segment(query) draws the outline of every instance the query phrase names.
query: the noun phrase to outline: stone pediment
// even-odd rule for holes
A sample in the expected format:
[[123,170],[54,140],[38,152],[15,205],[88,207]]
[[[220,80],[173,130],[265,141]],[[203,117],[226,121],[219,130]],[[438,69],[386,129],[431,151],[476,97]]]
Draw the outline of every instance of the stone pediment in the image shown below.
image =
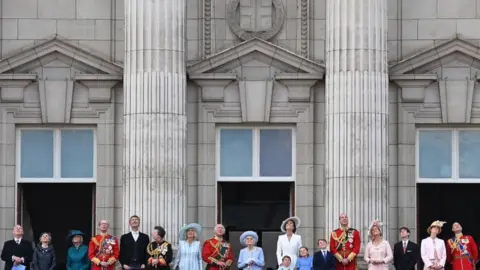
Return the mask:
[[123,67],[79,47],[56,36],[51,39],[30,47],[23,48],[19,51],[11,53],[0,60],[0,99],[4,107],[12,108],[17,117],[23,116],[33,118],[40,114],[41,123],[70,123],[72,117],[77,118],[87,117],[96,118],[99,108],[106,110],[112,106],[112,88],[123,80]]
[[325,72],[325,66],[298,55],[271,43],[257,38],[253,38],[209,57],[191,65],[186,69],[190,77],[195,77],[200,74],[213,73],[225,73],[236,74],[243,77],[247,77],[243,74],[238,74],[237,69],[243,66],[252,66],[253,61],[262,63],[267,67],[272,67],[275,74],[283,73],[292,74],[307,74],[318,79],[322,79]]
[[27,73],[39,67],[46,66],[54,61],[58,61],[72,67],[83,73],[94,74],[123,75],[123,67],[115,63],[109,61],[77,46],[57,36],[53,38],[30,47],[23,48],[19,51],[12,52],[0,60],[0,74],[8,73],[23,74]]
[[456,62],[464,65],[472,67],[475,69],[480,69],[480,48],[469,42],[461,39],[456,38],[451,40],[438,44],[419,53],[409,57],[391,66],[389,70],[390,75],[417,74],[437,73],[436,70],[441,67],[446,67],[452,63]]

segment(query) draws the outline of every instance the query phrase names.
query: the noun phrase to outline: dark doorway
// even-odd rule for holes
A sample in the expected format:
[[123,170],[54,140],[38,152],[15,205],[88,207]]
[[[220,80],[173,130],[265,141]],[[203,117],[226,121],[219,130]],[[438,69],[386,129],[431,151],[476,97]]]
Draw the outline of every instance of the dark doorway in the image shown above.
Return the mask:
[[446,222],[439,237],[445,240],[452,236],[451,226],[454,222],[458,222],[462,225],[464,234],[471,235],[477,243],[480,241],[480,228],[478,225],[480,222],[480,215],[478,215],[480,208],[477,197],[480,192],[480,184],[417,184],[417,230],[418,242],[420,243],[422,239],[428,236],[426,230],[431,223],[436,220],[446,221]]
[[[22,223],[26,230],[30,229],[33,233],[33,240],[37,245],[42,232],[50,232],[52,236],[52,244],[55,250],[57,259],[57,270],[62,270],[66,269],[65,263],[67,250],[70,245],[67,241],[68,232],[73,229],[80,230],[90,237],[92,233],[93,219],[94,191],[95,187],[94,184],[23,184],[19,186],[22,198],[23,213],[27,214],[29,218],[28,225],[25,219]],[[88,245],[88,238],[85,238],[83,243]]]
[[[263,247],[264,251],[272,250],[276,250],[277,238],[281,234],[280,227],[283,220],[294,214],[294,190],[295,184],[290,182],[223,182],[218,184],[218,219],[220,223],[224,224],[227,230],[226,236],[231,244],[233,249],[235,260],[237,260],[239,252],[242,247],[239,238],[242,233],[248,230],[254,231],[258,234],[259,238],[258,246]],[[277,265],[275,253],[269,252],[265,252],[265,260],[266,264],[265,269],[276,269]],[[236,266],[231,269],[237,269]]]

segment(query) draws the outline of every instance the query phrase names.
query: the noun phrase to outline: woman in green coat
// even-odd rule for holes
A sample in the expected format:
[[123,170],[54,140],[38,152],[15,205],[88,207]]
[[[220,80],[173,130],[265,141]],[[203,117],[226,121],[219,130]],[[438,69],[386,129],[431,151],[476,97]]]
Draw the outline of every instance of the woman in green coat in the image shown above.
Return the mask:
[[67,256],[67,260],[66,264],[67,270],[90,270],[90,261],[88,258],[88,246],[83,244],[83,238],[87,236],[80,231],[76,230],[72,230],[68,237],[69,244],[71,242],[73,245],[68,249]]

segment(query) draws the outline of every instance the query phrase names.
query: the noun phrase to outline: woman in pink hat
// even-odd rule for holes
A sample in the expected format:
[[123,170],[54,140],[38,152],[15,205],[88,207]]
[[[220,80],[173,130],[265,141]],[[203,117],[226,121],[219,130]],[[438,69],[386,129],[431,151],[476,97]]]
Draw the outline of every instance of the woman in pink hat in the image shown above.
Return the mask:
[[388,241],[384,240],[382,236],[382,229],[381,231],[382,222],[378,220],[373,220],[369,228],[369,235],[371,238],[365,249],[365,253],[364,258],[368,265],[368,270],[388,270],[388,264],[393,260],[393,256],[391,247]]

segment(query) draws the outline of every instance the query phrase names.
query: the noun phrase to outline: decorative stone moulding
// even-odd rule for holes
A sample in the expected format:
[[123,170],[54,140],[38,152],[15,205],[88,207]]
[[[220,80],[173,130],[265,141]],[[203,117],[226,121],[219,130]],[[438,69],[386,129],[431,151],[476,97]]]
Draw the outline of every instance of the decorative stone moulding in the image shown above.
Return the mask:
[[414,103],[418,102],[423,103],[425,98],[425,88],[431,84],[438,79],[437,74],[403,74],[401,75],[391,75],[390,79],[401,88],[401,97],[403,102],[410,103]]
[[88,89],[89,97],[89,102],[96,103],[98,102],[103,103],[111,101],[111,92],[113,87],[123,79],[122,75],[102,74],[76,74],[74,79],[84,85]]
[[224,88],[237,78],[237,75],[232,73],[201,73],[199,74],[193,74],[188,77],[201,87],[201,93],[202,101],[207,102],[224,102]]
[[244,122],[270,122],[271,103],[273,90],[273,80],[254,80],[256,81],[240,79],[239,82],[240,104],[241,104],[242,120]]
[[311,97],[311,89],[317,82],[323,78],[323,74],[315,74],[301,73],[293,74],[285,73],[283,74],[277,74],[275,77],[276,80],[287,88],[288,92],[288,98],[290,102],[310,101]]
[[444,79],[439,81],[439,90],[441,107],[442,119],[442,123],[471,123],[471,118],[475,80],[466,79],[464,80],[448,80]]
[[73,89],[74,81],[69,79],[63,80],[50,80],[47,78],[39,80],[39,91],[42,119],[42,123],[70,123],[73,94]]
[[268,40],[277,34],[280,30],[285,20],[285,8],[281,0],[272,0],[273,7],[275,8],[275,16],[272,23],[272,27],[268,29],[264,30],[249,29],[245,29],[240,26],[239,16],[237,16],[237,11],[239,8],[241,0],[232,0],[228,7],[227,16],[227,20],[231,29],[240,39],[244,40],[248,40],[257,37],[264,40]]
[[20,103],[24,101],[24,88],[31,83],[37,79],[37,74],[0,74],[0,89],[1,87],[0,97],[2,102],[5,103],[11,102],[16,103],[16,102]]

